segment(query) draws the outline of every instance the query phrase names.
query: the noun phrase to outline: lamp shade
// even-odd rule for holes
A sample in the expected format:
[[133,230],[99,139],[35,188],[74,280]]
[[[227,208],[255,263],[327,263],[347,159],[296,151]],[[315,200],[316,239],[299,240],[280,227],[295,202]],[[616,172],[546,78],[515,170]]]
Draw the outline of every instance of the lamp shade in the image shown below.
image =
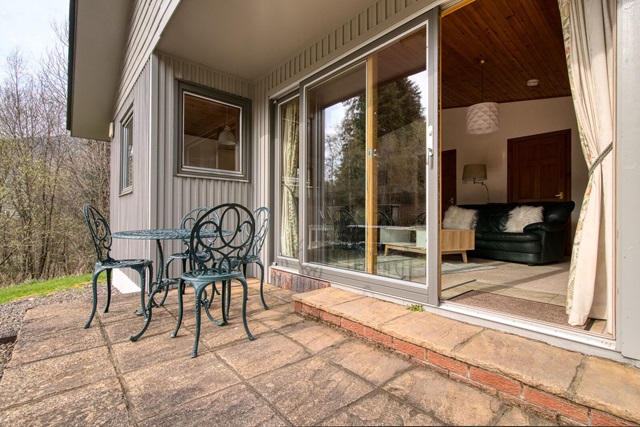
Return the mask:
[[222,145],[235,145],[236,143],[235,137],[233,133],[228,125],[226,125],[222,132],[221,131],[218,137],[218,143]]
[[468,164],[464,166],[463,171],[462,180],[465,181],[481,182],[487,180],[487,173],[485,164]]
[[499,115],[498,104],[493,102],[482,102],[484,103],[475,104],[470,106],[467,111],[466,122],[466,134],[485,134],[494,132],[499,129]]

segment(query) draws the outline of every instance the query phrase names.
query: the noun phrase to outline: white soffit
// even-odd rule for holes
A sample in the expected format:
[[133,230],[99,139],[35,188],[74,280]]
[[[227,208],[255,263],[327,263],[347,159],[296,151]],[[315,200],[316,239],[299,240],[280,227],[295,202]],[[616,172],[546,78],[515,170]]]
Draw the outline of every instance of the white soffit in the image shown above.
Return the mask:
[[114,104],[120,78],[132,4],[131,0],[111,0],[107,1],[85,0],[76,0],[76,12],[73,66],[72,89],[71,136],[93,139],[109,140],[109,124],[112,119]]
[[182,0],[161,36],[157,49],[170,55],[191,60],[238,77],[253,81],[263,76],[279,63],[304,49],[311,43],[322,37],[371,5],[376,0],[187,0]]

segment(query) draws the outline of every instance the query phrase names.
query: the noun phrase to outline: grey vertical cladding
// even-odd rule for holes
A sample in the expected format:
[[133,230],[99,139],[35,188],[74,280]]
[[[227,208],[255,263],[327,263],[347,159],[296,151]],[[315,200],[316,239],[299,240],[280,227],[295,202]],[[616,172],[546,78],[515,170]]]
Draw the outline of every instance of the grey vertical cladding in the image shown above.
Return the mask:
[[[255,111],[253,121],[252,140],[250,146],[249,167],[251,171],[251,182],[238,182],[240,181],[175,176],[179,153],[177,149],[176,121],[178,117],[175,87],[177,79],[194,83],[248,98],[253,98],[251,86],[248,82],[194,63],[162,54],[158,54],[158,119],[157,194],[156,211],[158,228],[171,228],[177,226],[185,212],[199,206],[214,206],[221,203],[230,202],[240,203],[252,209],[256,206],[254,196],[256,190],[253,186],[260,185],[261,180],[258,174],[260,162],[259,135]],[[167,253],[182,250],[181,242],[164,242]],[[257,102],[253,100],[254,110]]]
[[[110,224],[112,231],[145,228],[149,226],[148,208],[149,204],[149,161],[148,152],[149,130],[149,86],[150,70],[147,65],[136,81],[131,92],[117,113],[114,122],[114,137],[111,143],[110,219]],[[121,196],[119,191],[120,185],[120,176],[122,120],[129,112],[133,112],[133,179],[132,192]],[[123,258],[149,257],[150,246],[147,242],[131,240],[114,240],[113,248],[115,256]]]

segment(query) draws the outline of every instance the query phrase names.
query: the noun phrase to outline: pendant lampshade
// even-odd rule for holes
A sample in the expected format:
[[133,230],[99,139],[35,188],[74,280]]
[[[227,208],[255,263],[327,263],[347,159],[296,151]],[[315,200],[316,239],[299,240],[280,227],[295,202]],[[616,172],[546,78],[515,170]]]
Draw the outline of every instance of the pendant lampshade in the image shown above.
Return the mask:
[[481,59],[481,103],[475,104],[470,106],[467,111],[466,122],[466,134],[485,134],[494,132],[499,129],[499,115],[498,104],[494,102],[484,102],[483,95],[483,68],[485,61]]
[[218,143],[222,145],[235,145],[236,141],[234,133],[231,131],[230,127],[227,123],[228,118],[227,113],[228,111],[226,106],[225,109],[225,126],[218,136]]

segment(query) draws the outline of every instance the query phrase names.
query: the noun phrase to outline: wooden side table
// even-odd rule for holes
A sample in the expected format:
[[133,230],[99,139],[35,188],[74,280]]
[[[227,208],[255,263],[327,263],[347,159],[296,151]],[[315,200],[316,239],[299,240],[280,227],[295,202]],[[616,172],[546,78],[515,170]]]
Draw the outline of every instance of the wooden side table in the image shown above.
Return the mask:
[[440,244],[441,250],[441,254],[461,254],[464,263],[467,263],[467,250],[475,250],[475,230],[465,230],[443,229],[441,231],[441,239]]

